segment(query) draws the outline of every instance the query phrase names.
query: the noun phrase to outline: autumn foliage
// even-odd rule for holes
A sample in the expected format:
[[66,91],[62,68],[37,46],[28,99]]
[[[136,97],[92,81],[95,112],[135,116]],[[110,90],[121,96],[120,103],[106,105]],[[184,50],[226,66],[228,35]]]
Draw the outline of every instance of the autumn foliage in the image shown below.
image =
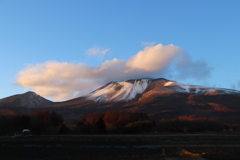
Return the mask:
[[134,133],[145,132],[149,130],[150,129],[144,129],[145,126],[149,126],[146,128],[151,128],[151,122],[147,119],[149,119],[147,114],[142,112],[138,112],[119,110],[115,110],[113,111],[107,111],[107,112],[103,114],[99,113],[94,113],[87,115],[89,116],[84,117],[82,121],[78,123],[76,129],[75,128],[76,133],[89,134],[95,134],[114,133]]
[[[198,132],[219,131],[228,130],[232,128],[230,125],[222,123],[216,119],[212,118],[199,117],[195,115],[185,115],[172,119],[164,119],[158,120],[150,119],[147,113],[137,111],[121,110],[106,111],[105,113],[99,113],[95,112],[85,116],[77,123],[76,127],[70,128],[64,124],[62,116],[55,112],[51,112],[47,111],[32,111],[31,113],[19,114],[14,114],[11,112],[7,112],[3,115],[0,116],[0,135],[7,135],[16,133],[21,131],[26,128],[31,130],[31,134],[35,135],[40,134],[133,134],[150,133],[173,132]],[[219,108],[217,105],[214,107]],[[221,105],[221,109],[223,108]]]
[[80,134],[107,134],[105,133],[114,134],[127,134],[150,133],[173,132],[201,132],[218,131],[229,130],[229,125],[221,123],[215,119],[211,118],[200,118],[195,115],[185,116],[180,116],[174,119],[162,119],[157,121],[153,120],[150,120],[147,114],[142,112],[138,112],[119,110],[115,110],[113,111],[108,111],[105,113],[93,113],[88,115],[83,118],[81,122],[80,121],[75,129],[75,133]]

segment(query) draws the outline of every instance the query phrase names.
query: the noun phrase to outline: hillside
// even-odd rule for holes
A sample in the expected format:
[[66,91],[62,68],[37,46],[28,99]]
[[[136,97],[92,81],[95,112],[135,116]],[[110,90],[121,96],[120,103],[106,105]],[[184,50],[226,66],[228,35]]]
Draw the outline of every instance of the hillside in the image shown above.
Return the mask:
[[57,111],[65,117],[69,119],[76,119],[81,117],[84,115],[95,112],[105,112],[109,110],[125,110],[140,111],[148,113],[151,118],[156,120],[169,119],[202,120],[200,119],[218,120],[223,122],[232,124],[240,122],[239,112],[240,114],[240,91],[221,88],[214,88],[192,85],[187,85],[172,81],[160,78],[161,79],[138,79],[119,82],[111,82],[96,90],[84,96],[78,98],[48,106],[46,107],[51,111]]
[[33,92],[30,91],[22,94],[19,94],[11,96],[1,99],[0,100],[0,106],[4,106],[4,107],[8,106],[13,107],[21,107],[32,108],[46,106],[53,104],[54,103],[40,96]]
[[99,112],[103,113],[110,110],[124,110],[139,111],[147,113],[151,119],[160,120],[175,120],[186,120],[190,121],[195,120],[214,120],[229,124],[240,124],[240,91],[221,88],[215,88],[192,85],[188,85],[173,81],[161,78],[157,79],[146,79],[136,79],[119,82],[111,82],[90,93],[78,98],[73,99],[63,102],[51,102],[33,92],[29,92],[4,98],[0,100],[0,107],[1,113],[6,113],[10,114],[15,113],[21,113],[30,112],[34,110],[39,111],[45,110],[54,111],[62,115],[67,120],[71,121],[82,118],[85,115],[95,112]]

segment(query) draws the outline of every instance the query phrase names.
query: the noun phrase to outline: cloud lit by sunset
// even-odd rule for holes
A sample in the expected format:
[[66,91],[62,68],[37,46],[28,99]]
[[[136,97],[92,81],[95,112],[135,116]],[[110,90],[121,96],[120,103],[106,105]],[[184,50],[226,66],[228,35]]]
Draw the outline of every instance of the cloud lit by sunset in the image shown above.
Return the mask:
[[[154,46],[148,46],[134,55],[128,60],[121,60],[116,58],[111,60],[107,60],[100,65],[96,67],[81,63],[75,63],[52,61],[34,65],[30,65],[18,73],[17,84],[25,88],[33,88],[35,92],[43,96],[51,98],[55,100],[64,100],[80,96],[89,92],[111,81],[124,80],[143,77],[152,77],[156,76],[161,77],[173,77],[178,76],[186,78],[208,78],[211,73],[211,69],[206,65],[202,67],[201,63],[208,63],[204,61],[199,61],[195,62],[190,59],[190,56],[179,47],[172,45],[163,46],[161,43]],[[187,70],[190,68],[198,69],[198,66],[204,72],[194,72],[189,75]]]

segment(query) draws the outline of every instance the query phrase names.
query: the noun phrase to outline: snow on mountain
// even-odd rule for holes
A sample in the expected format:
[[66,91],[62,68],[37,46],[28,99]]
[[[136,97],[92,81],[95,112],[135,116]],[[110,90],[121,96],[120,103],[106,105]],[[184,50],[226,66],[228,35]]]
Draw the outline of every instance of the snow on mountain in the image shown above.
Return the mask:
[[44,98],[33,92],[30,91],[23,94],[19,94],[8,97],[1,99],[0,100],[0,104],[3,106],[12,106],[25,107],[29,108],[36,107],[40,107],[50,105],[54,102],[52,102]]
[[121,101],[129,101],[135,98],[138,94],[142,94],[145,91],[149,84],[150,80],[151,79],[141,79],[139,80],[130,81],[118,82],[112,82],[93,92],[86,96],[88,99],[93,100],[97,102],[102,102]]
[[29,107],[37,107],[44,106],[52,104],[52,102],[40,96],[34,92],[28,92],[24,94],[23,94],[21,98],[22,106]]
[[227,94],[240,94],[240,91],[230,89],[220,88],[207,87],[195,85],[188,85],[172,81],[169,81],[164,84],[165,87],[170,86],[175,87],[175,92],[179,92],[192,94],[196,94],[201,95],[201,94],[208,95]]
[[[164,94],[164,93],[169,94],[181,93],[186,94],[210,95],[225,94],[239,94],[240,96],[240,91],[228,89],[218,88],[213,88],[194,85],[188,85],[180,83],[174,81],[170,81],[162,78],[158,79],[139,79],[131,80],[120,82],[112,82],[96,90],[85,96],[86,99],[92,100],[96,102],[114,102],[123,101],[128,102],[126,101],[136,100],[138,96],[145,95],[150,95],[159,93]],[[143,94],[147,92],[148,92],[148,94]]]

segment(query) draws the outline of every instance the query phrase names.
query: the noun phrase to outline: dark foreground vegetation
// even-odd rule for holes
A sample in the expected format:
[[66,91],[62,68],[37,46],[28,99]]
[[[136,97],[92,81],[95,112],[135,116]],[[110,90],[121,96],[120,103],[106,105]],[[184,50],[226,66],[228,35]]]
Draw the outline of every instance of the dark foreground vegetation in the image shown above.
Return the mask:
[[134,111],[118,110],[108,111],[104,113],[92,113],[88,115],[82,116],[81,119],[77,120],[74,125],[68,125],[61,115],[55,112],[50,112],[47,110],[45,111],[32,111],[31,113],[19,114],[6,114],[0,116],[0,136],[12,135],[17,133],[21,133],[22,129],[30,129],[32,135],[53,135],[60,134],[65,135],[69,134],[73,135],[106,134],[130,134],[163,133],[186,132],[194,132],[192,133],[200,132],[231,131],[235,131],[239,129],[238,125],[233,125],[225,124],[221,122],[216,120],[203,118],[199,119],[188,119],[180,117],[173,119],[167,119],[155,120],[149,118],[148,114],[142,112]]
[[105,113],[93,113],[83,117],[81,121],[77,125],[74,129],[74,134],[132,134],[155,133],[178,132],[202,132],[219,131],[238,130],[238,125],[229,125],[213,119],[202,118],[196,119],[197,118],[192,119],[188,119],[180,117],[175,119],[163,119],[156,121],[154,119],[150,120],[150,119],[146,113],[133,111],[113,110],[115,111],[108,111]]
[[15,138],[5,137],[0,138],[1,159],[8,160],[14,160],[16,159],[21,160],[25,159],[38,160],[63,160],[68,159],[75,160],[80,159],[93,160],[97,159],[102,160],[110,159],[121,160],[134,160],[138,159],[151,160],[204,160],[240,160],[240,133],[238,132],[225,133],[221,132],[222,133],[203,133],[193,134],[185,133],[140,135],[72,135],[64,136],[60,135],[56,136],[42,136],[20,137]]
[[[231,159],[240,160],[240,133],[232,130],[238,130],[237,126],[224,124],[218,121],[206,119],[184,119],[184,118],[156,120],[150,119],[146,113],[133,111],[108,111],[105,113],[94,113],[84,116],[73,126],[66,125],[66,123],[60,114],[47,111],[34,111],[30,113],[20,114],[5,114],[0,116],[0,145],[1,155],[0,159],[9,160],[63,160],[68,159],[75,160],[81,159],[93,160],[98,159],[103,160],[107,159],[126,160],[124,159],[133,160],[137,159],[148,160],[178,160],[182,159],[193,160],[227,160]],[[13,136],[14,133],[19,132],[27,128],[31,130],[31,135],[25,136]]]
[[50,113],[47,109],[46,111],[42,111],[38,112],[34,111],[30,113],[26,113],[21,115],[19,114],[5,115],[0,116],[0,136],[9,135],[17,133],[20,133],[23,129],[27,129],[26,128],[31,130],[31,134],[36,135],[58,133],[59,127],[59,126],[63,124],[63,120],[62,116],[54,112]]

